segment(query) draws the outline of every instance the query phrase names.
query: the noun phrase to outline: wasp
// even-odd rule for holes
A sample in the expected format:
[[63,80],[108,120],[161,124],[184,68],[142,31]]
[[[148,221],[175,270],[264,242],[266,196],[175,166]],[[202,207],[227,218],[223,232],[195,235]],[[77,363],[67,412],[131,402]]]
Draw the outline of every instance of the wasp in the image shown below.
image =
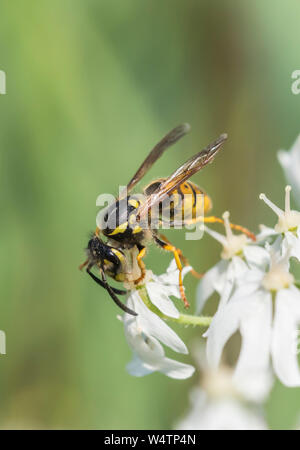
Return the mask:
[[[183,218],[184,225],[195,223],[200,220],[205,223],[224,222],[219,217],[205,215],[212,209],[212,201],[205,191],[188,179],[207,165],[211,163],[227,139],[227,135],[223,134],[203,150],[193,156],[168,177],[155,180],[145,187],[143,198],[136,195],[129,195],[133,189],[165,151],[191,130],[189,124],[183,124],[170,131],[151,151],[127,185],[125,190],[105,211],[103,216],[102,225],[98,225],[87,245],[87,259],[79,268],[86,267],[86,271],[93,280],[102,287],[106,289],[113,301],[125,312],[132,315],[137,314],[119,300],[118,295],[123,295],[128,292],[111,286],[107,280],[107,275],[120,283],[130,281],[137,286],[145,279],[146,269],[143,260],[145,256],[148,243],[153,241],[164,250],[173,253],[179,273],[179,286],[180,294],[185,306],[189,306],[184,290],[182,278],[183,265],[189,264],[179,248],[174,246],[166,237],[159,233],[159,225],[165,223],[164,219],[167,199],[169,226],[174,226],[178,217]],[[252,233],[245,228],[238,225],[231,224],[232,228],[239,230],[255,239]],[[92,271],[93,266],[98,268],[101,278],[95,275]],[[156,211],[154,219],[154,226],[147,227],[153,216],[154,209]],[[203,214],[199,217],[196,213],[200,206]],[[133,270],[134,265],[138,267],[139,271]],[[185,198],[192,199],[185,202]],[[198,274],[193,270],[194,275]]]

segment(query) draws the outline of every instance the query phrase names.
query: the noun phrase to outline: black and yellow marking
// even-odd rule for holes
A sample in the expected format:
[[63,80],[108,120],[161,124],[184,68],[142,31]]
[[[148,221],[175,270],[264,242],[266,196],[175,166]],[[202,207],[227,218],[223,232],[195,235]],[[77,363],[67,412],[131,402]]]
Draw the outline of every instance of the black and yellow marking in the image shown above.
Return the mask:
[[[199,215],[203,216],[211,210],[212,204],[210,197],[199,187],[194,183],[190,181],[186,181],[177,187],[161,204],[159,210],[159,215],[165,224],[168,220],[171,227],[176,223],[189,224],[197,220]],[[146,188],[144,192],[149,195],[159,188],[160,184],[166,180],[164,179],[158,179],[149,184]]]

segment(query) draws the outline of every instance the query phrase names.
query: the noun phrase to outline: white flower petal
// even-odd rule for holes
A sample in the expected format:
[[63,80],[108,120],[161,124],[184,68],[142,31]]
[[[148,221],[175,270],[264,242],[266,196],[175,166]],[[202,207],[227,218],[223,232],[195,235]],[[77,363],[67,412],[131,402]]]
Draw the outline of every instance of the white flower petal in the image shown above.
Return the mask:
[[227,278],[225,283],[221,294],[219,303],[218,308],[218,312],[223,308],[225,307],[229,300],[231,295],[232,295],[234,284],[234,279],[228,272],[230,272],[230,270],[227,271]]
[[231,262],[228,266],[225,279],[222,290],[220,291],[220,295],[221,295],[219,304],[218,309],[223,308],[228,302],[234,291],[236,285],[239,281],[245,274],[249,272],[249,270],[245,262],[238,256],[233,257]]
[[131,361],[127,364],[126,369],[130,375],[136,376],[137,377],[141,377],[149,374],[154,372],[156,370],[153,368],[151,368],[135,354],[133,354],[133,357]]
[[205,391],[197,387],[193,387],[189,395],[189,400],[191,405],[190,410],[187,415],[183,418],[176,424],[174,428],[178,430],[193,430],[199,429],[200,424],[199,421],[205,410],[206,405],[207,401],[207,395]]
[[[153,275],[153,279],[163,284],[170,285],[177,285],[178,287],[179,275],[179,271],[177,267],[175,259],[172,259],[171,263],[167,269],[166,273],[163,274],[158,276]],[[183,268],[182,275],[183,278],[191,269],[191,267],[187,266]]]
[[263,430],[267,429],[267,425],[261,416],[252,411],[234,399],[225,399],[221,402],[214,402],[206,409],[205,413],[202,417],[200,429],[207,430]]
[[217,311],[207,332],[203,335],[207,337],[207,361],[212,368],[216,368],[219,364],[224,346],[228,340],[237,330],[240,324],[240,320],[243,315],[248,302],[251,301],[251,296],[250,298],[246,298],[242,301],[230,302],[222,308]]
[[[240,278],[246,272],[248,268],[246,264],[242,259],[242,258],[238,256],[234,256],[232,259],[231,268],[231,275],[233,280]],[[247,247],[249,246],[245,246],[245,250]]]
[[258,243],[278,234],[279,233],[275,231],[274,228],[271,228],[264,225],[260,225],[260,232],[256,237]]
[[[196,310],[196,314],[199,314],[202,310],[206,302],[215,290],[216,282],[220,283],[220,279],[224,273],[223,282],[225,282],[225,273],[229,263],[230,262],[222,260],[214,266],[208,271],[205,274],[201,280],[198,285],[196,297],[197,299]],[[218,289],[222,288],[218,285]]]
[[178,318],[180,314],[172,301],[169,297],[171,295],[178,297],[178,293],[180,297],[180,295],[178,286],[171,287],[167,287],[157,282],[149,282],[146,284],[146,288],[151,301],[162,313],[170,317]]
[[300,240],[298,236],[291,232],[286,232],[282,244],[283,250],[283,254],[289,253],[289,257],[294,257],[298,259],[299,262],[300,260]]
[[[268,372],[269,368],[271,339],[272,303],[271,294],[262,290],[258,290],[245,305],[239,328],[242,340],[240,352],[234,375],[234,380],[244,394],[249,400],[258,401],[264,400],[270,390],[271,382]],[[239,292],[234,295],[240,295]]]
[[268,266],[270,263],[270,255],[268,251],[264,248],[259,246],[253,245],[247,245],[244,250],[244,254],[248,264],[249,264],[250,268],[255,267],[265,271]]
[[133,352],[151,368],[154,370],[157,365],[157,362],[161,360],[165,356],[164,351],[162,345],[158,341],[158,340],[148,335],[141,330],[138,325],[136,319],[133,318],[130,322],[124,323],[124,327],[125,335],[127,341]]
[[235,399],[225,397],[224,399],[218,400],[212,400],[206,397],[206,393],[199,389],[192,390],[191,409],[187,416],[177,424],[176,429],[181,430],[246,430],[267,429],[267,425],[261,416],[254,410],[253,411],[245,406]]
[[135,319],[138,323],[142,331],[158,339],[173,350],[177,352],[187,354],[188,350],[185,344],[173,330],[160,318],[156,314],[149,310],[140,297],[138,291],[133,291],[131,297],[134,303],[134,310],[139,314]]
[[276,298],[276,305],[274,321],[272,345],[272,353],[274,370],[282,383],[290,387],[300,386],[300,372],[298,362],[297,347],[298,329],[300,322],[300,294],[297,288],[291,288],[279,291]]
[[188,378],[192,376],[195,370],[196,369],[192,366],[188,364],[182,363],[169,358],[165,358],[160,365],[158,370],[163,373],[167,376],[171,378],[180,379],[184,379]]
[[239,295],[241,297],[247,296],[251,294],[253,292],[260,288],[265,272],[253,266],[254,267],[250,270],[246,271],[240,279],[238,279],[236,283],[238,287]]

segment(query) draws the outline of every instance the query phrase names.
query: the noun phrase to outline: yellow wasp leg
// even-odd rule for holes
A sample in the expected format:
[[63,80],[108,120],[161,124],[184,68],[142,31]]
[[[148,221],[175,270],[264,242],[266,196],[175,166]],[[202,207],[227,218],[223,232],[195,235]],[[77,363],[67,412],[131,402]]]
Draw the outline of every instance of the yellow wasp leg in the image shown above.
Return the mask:
[[[185,266],[190,266],[190,264],[188,260],[183,254],[181,250],[182,249],[177,248],[178,255]],[[199,279],[201,279],[204,275],[204,273],[200,273],[196,271],[192,268],[191,271],[190,271],[193,276]],[[160,237],[167,243],[171,245],[172,245],[168,239],[162,234],[159,234]]]
[[156,243],[165,250],[173,253],[179,273],[179,288],[180,294],[186,308],[190,306],[185,294],[183,285],[182,274],[183,267],[180,258],[180,252],[177,248],[167,241],[168,242],[164,242],[157,237],[159,236],[153,235],[154,238]]
[[139,252],[139,253],[137,256],[137,262],[139,267],[141,271],[141,276],[136,280],[133,282],[136,284],[140,283],[144,278],[146,273],[146,268],[144,263],[142,260],[146,253],[146,249],[144,246]]
[[182,266],[178,250],[177,248],[170,244],[166,244],[163,246],[164,250],[172,252],[174,256],[178,270],[179,270],[179,288],[181,297],[184,303],[184,305],[187,309],[190,306],[187,299],[185,294],[183,285],[182,274],[183,266]]
[[[188,225],[196,223],[201,221],[205,223],[219,223],[224,224],[224,220],[215,216],[202,216],[195,219],[194,219],[184,222]],[[230,227],[235,230],[239,231],[248,236],[251,240],[256,241],[256,238],[254,234],[246,228],[242,226],[236,224],[230,223]]]

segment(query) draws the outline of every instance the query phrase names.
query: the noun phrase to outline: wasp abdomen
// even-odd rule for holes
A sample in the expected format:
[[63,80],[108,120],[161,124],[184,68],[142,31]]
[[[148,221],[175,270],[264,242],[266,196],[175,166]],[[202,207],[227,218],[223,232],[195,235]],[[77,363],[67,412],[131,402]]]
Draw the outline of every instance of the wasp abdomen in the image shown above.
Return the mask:
[[[180,185],[169,195],[162,202],[159,206],[159,215],[164,223],[168,222],[172,226],[176,224],[183,224],[190,223],[197,220],[198,217],[207,213],[212,209],[212,203],[210,197],[198,186],[194,183],[190,181],[186,181]],[[161,184],[166,179],[158,179],[149,184],[144,191],[147,196],[152,195],[157,189],[158,191]]]

